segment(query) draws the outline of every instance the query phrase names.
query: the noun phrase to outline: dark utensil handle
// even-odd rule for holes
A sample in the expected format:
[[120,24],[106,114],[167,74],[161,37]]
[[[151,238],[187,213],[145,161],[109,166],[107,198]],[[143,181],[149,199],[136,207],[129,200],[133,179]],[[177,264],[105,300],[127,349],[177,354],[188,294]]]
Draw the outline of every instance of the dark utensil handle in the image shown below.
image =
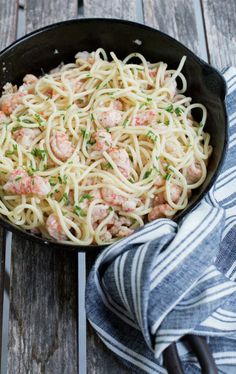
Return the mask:
[[203,374],[218,374],[218,370],[208,344],[207,343],[205,338],[200,336],[194,335],[186,335],[186,338],[197,357],[201,367],[202,371]]
[[[186,335],[183,339],[187,340],[191,348],[197,357],[202,370],[202,374],[219,374],[213,357],[209,347],[204,337],[193,335]],[[164,365],[168,372],[168,374],[184,374],[184,373],[176,347],[176,343],[172,343],[164,352],[163,355]]]
[[176,344],[177,343],[172,343],[163,353],[163,359],[164,367],[167,369],[168,373],[169,374],[184,374],[179,356],[177,351]]

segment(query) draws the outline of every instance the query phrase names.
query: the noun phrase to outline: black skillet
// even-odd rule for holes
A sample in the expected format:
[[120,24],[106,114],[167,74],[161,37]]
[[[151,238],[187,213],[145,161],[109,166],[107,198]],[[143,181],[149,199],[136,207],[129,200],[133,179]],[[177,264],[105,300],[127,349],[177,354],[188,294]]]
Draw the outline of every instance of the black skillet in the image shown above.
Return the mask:
[[[218,175],[225,154],[227,143],[227,118],[225,104],[226,87],[224,79],[218,71],[200,59],[196,55],[174,39],[161,32],[146,26],[128,21],[109,19],[82,19],[63,22],[48,26],[34,32],[20,39],[0,53],[0,93],[5,82],[20,83],[26,73],[41,75],[63,62],[72,62],[76,52],[86,50],[91,51],[101,47],[108,51],[113,51],[121,58],[132,52],[140,52],[150,61],[166,61],[171,68],[176,68],[182,56],[186,54],[187,58],[183,71],[188,83],[188,94],[197,102],[201,102],[207,107],[208,117],[206,129],[211,135],[211,143],[213,147],[213,153],[209,162],[207,179],[193,196],[188,207],[175,218],[179,220],[197,204],[209,190]],[[93,252],[98,253],[104,246],[80,246],[61,244],[51,240],[47,240],[27,232],[14,225],[4,218],[0,216],[0,224],[8,230],[23,236],[28,239],[50,247],[60,248],[82,252]],[[196,119],[200,119],[200,114],[197,110],[194,114]]]

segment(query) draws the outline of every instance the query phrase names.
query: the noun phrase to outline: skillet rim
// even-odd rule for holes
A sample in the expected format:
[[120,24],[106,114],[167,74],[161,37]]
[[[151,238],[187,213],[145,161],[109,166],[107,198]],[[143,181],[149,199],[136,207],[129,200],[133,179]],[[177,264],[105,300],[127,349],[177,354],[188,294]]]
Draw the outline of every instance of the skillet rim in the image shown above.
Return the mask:
[[[16,46],[38,34],[42,34],[52,29],[60,28],[61,26],[73,24],[85,23],[89,22],[94,23],[98,22],[105,23],[115,23],[134,26],[143,29],[153,31],[161,35],[169,41],[186,50],[187,53],[201,66],[206,67],[215,73],[221,80],[223,95],[220,99],[222,101],[225,121],[224,125],[224,143],[220,161],[208,185],[199,195],[195,202],[190,206],[186,208],[173,219],[176,223],[182,219],[192,210],[198,205],[211,188],[219,175],[226,156],[228,143],[228,116],[226,108],[226,103],[227,87],[225,79],[219,70],[206,62],[178,40],[159,30],[154,28],[137,22],[115,18],[103,18],[95,17],[91,18],[71,19],[50,24],[35,30],[23,36],[12,43],[1,51],[0,52],[0,59],[9,51]],[[18,235],[32,242],[36,242],[39,244],[48,246],[54,248],[78,252],[94,252],[98,253],[109,245],[90,245],[86,246],[57,242],[53,240],[37,236],[21,228],[16,226],[4,217],[0,217],[0,225],[9,231]]]

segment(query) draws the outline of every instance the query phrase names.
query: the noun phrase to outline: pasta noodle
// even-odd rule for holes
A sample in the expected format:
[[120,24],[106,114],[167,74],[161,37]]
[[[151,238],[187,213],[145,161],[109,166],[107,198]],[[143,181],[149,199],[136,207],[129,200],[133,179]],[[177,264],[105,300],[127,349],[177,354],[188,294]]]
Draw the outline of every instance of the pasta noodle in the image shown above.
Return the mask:
[[[20,88],[7,82],[0,101],[0,213],[13,223],[38,235],[66,243],[82,245],[106,244],[128,235],[147,221],[163,217],[173,217],[178,211],[186,208],[192,192],[204,182],[207,172],[207,162],[212,150],[209,133],[203,132],[207,117],[206,107],[199,103],[193,103],[191,98],[184,95],[188,85],[182,71],[186,58],[182,58],[177,70],[169,70],[165,62],[150,63],[140,53],[132,53],[122,61],[111,51],[109,60],[105,51],[100,48],[93,53],[79,52],[75,57],[75,63],[62,65],[39,78],[27,73]],[[197,109],[202,115],[201,121],[196,121],[192,113]],[[177,85],[176,78],[182,83]]]

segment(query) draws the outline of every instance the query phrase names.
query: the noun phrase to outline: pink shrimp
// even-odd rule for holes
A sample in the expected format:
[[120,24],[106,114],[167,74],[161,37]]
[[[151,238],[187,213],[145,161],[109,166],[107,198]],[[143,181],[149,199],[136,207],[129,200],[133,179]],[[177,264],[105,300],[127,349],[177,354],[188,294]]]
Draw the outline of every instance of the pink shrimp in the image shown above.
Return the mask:
[[148,110],[144,112],[138,112],[136,116],[135,117],[135,124],[136,126],[149,125],[154,121],[156,114],[153,110]]
[[162,176],[158,175],[155,180],[154,185],[154,186],[158,188],[158,187],[162,187],[165,183],[165,182]]
[[113,192],[112,189],[105,187],[101,189],[102,197],[108,204],[116,206],[120,206],[122,207],[124,211],[131,211],[135,210],[138,200],[139,199],[128,199],[124,197]]
[[117,237],[122,238],[126,237],[130,235],[135,231],[125,226],[121,226],[119,232],[117,233]]
[[155,78],[157,74],[157,69],[153,69],[155,70],[149,70],[149,73],[150,77]]
[[93,224],[95,224],[100,221],[104,219],[108,214],[108,205],[99,204],[94,207],[92,214],[92,220]]
[[2,122],[6,122],[4,121],[8,118],[7,117],[3,111],[0,111],[0,124]]
[[172,215],[171,214],[171,213],[173,210],[170,206],[169,204],[162,204],[155,206],[152,210],[148,215],[148,220],[151,221],[160,218],[164,218]]
[[113,108],[116,110],[122,111],[123,107],[123,105],[121,101],[119,100],[114,100],[112,103]]
[[112,139],[111,134],[104,130],[99,130],[94,134],[94,138],[96,142],[94,149],[97,151],[101,151],[103,152],[108,150],[112,145]]
[[92,58],[90,53],[86,51],[81,51],[83,52],[78,52],[75,57],[76,59],[80,59],[81,60],[90,63],[88,64],[92,64],[94,63],[94,59]]
[[112,234],[107,230],[105,230],[100,236],[100,238],[102,241],[107,243],[108,242],[112,239]]
[[187,168],[186,175],[186,179],[188,184],[193,184],[197,182],[198,182],[202,175],[202,171],[201,166],[199,162],[195,161],[194,163]]
[[34,194],[39,196],[43,196],[48,194],[50,192],[51,188],[51,187],[48,181],[39,176],[35,176],[31,177],[23,170],[13,170],[15,171],[11,172],[9,178],[7,182],[3,187],[4,190],[10,193],[12,193],[18,195],[23,195]]
[[57,132],[54,132],[50,140],[50,144],[52,149],[52,151],[57,158],[63,160],[61,161],[65,161],[73,155],[74,148],[71,142],[68,138],[68,134],[59,131],[55,131]]
[[31,147],[32,143],[32,142],[41,132],[40,130],[36,128],[34,129],[27,128],[23,128],[18,130],[13,133],[13,138],[14,136],[15,141],[26,149],[28,149]]
[[118,215],[116,214],[114,214],[113,218],[109,224],[109,226],[111,225],[111,227],[109,227],[109,231],[110,231],[113,236],[117,235],[121,228],[124,227],[130,226],[133,223],[128,218],[124,217],[118,217]]
[[131,170],[130,161],[129,156],[125,149],[111,148],[108,153],[109,153],[109,155],[112,159],[116,165],[117,167],[124,176],[124,177],[128,178],[130,174]]
[[5,95],[3,95],[0,101],[0,106],[2,110],[6,115],[10,115],[21,103],[22,105],[22,98],[24,95],[24,93],[22,92],[18,92],[16,93]]
[[67,237],[60,223],[59,218],[55,215],[57,214],[51,213],[47,219],[46,223],[46,227],[48,232],[51,237],[59,241],[64,241],[68,238]]
[[100,123],[103,127],[115,127],[115,126],[119,125],[122,120],[122,112],[118,110],[114,109],[113,109],[102,112],[100,112],[97,114],[97,118]]
[[38,79],[35,75],[31,74],[26,74],[24,78],[23,77],[23,82],[27,84],[27,85],[31,85],[37,83]]

